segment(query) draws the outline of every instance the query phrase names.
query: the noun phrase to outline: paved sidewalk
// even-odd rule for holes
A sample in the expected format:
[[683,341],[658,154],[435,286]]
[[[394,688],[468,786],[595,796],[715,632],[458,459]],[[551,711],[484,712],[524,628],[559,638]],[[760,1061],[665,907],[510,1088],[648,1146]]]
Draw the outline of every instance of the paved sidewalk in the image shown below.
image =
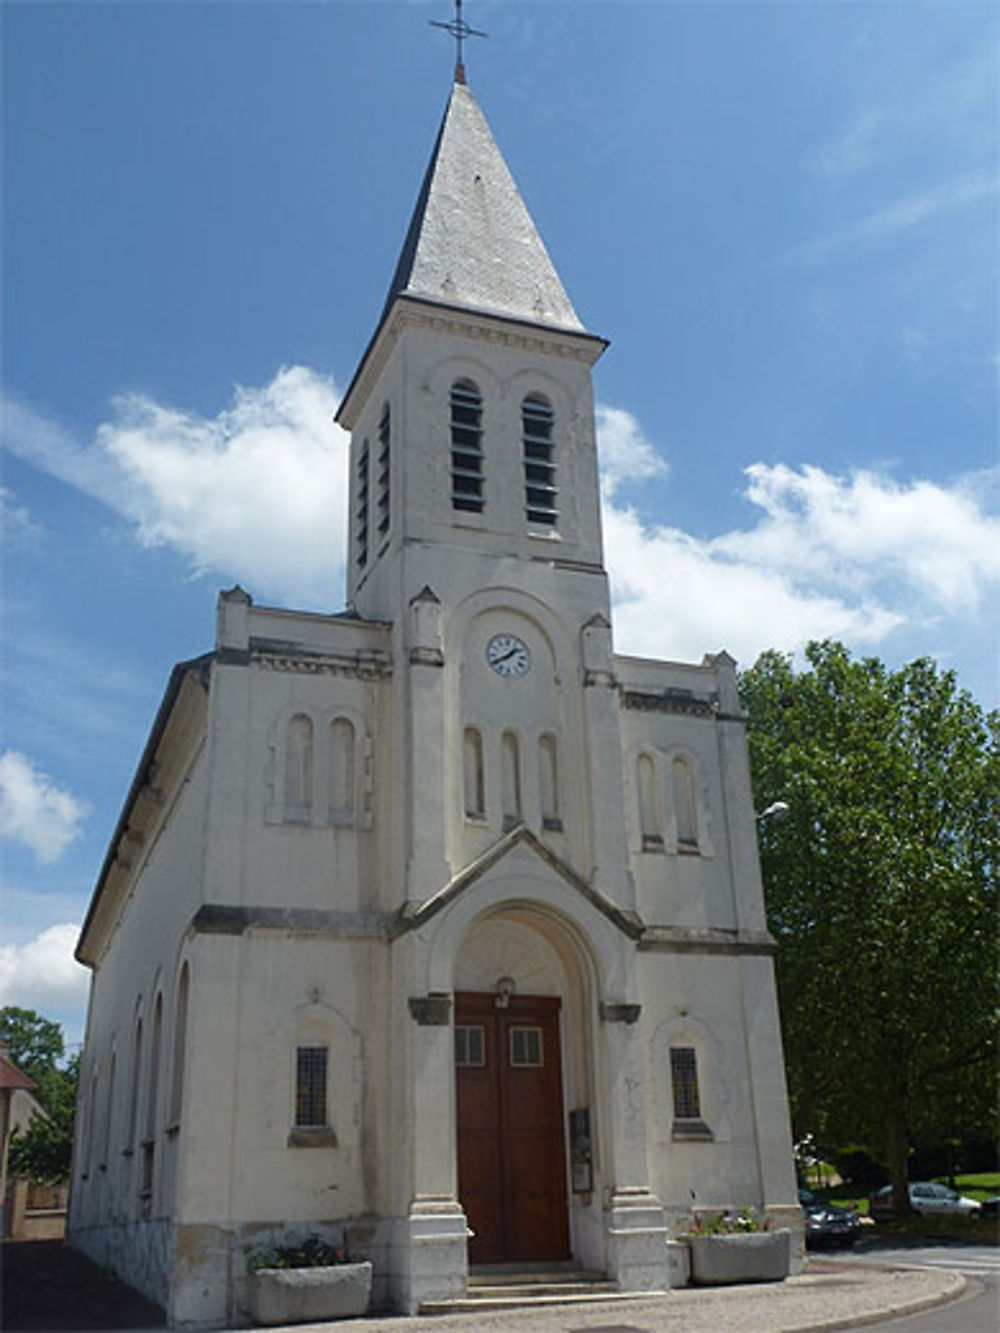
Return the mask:
[[[858,1327],[899,1314],[915,1312],[957,1297],[965,1288],[964,1278],[946,1271],[880,1267],[812,1259],[806,1273],[782,1283],[722,1288],[677,1290],[660,1297],[439,1317],[390,1317],[296,1326],[295,1333],[331,1333],[339,1327],[346,1333],[564,1333],[802,1333]],[[58,1330],[146,1330],[164,1327],[161,1311],[58,1242],[3,1244],[3,1333],[54,1333]]]

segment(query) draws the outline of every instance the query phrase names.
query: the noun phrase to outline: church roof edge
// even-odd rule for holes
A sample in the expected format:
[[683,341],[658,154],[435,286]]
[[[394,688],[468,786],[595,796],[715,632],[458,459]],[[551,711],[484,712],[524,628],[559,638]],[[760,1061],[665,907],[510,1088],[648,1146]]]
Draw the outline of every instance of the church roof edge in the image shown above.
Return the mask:
[[135,802],[148,777],[158,748],[171,716],[185,678],[190,673],[201,673],[210,667],[216,656],[213,651],[176,663],[172,669],[149,735],[109,844],[79,936],[74,955],[81,964],[89,965],[85,950],[85,941],[95,918],[108,876],[117,854],[119,843],[126,831]]

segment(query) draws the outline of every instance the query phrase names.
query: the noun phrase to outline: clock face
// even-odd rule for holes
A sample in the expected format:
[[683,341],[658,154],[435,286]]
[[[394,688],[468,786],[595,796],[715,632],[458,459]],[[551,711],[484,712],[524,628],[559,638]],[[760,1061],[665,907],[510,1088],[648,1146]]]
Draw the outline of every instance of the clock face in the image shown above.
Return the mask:
[[528,648],[518,637],[507,634],[499,634],[492,637],[486,646],[486,661],[501,676],[517,677],[526,675],[531,665],[531,656]]

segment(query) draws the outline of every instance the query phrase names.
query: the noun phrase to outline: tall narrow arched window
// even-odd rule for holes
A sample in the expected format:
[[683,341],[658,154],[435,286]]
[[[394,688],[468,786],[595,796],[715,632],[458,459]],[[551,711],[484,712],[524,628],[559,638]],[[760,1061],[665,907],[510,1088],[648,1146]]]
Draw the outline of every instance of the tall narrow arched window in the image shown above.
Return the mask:
[[109,1061],[109,1070],[106,1091],[105,1113],[99,1165],[101,1169],[106,1169],[108,1163],[112,1139],[112,1124],[114,1109],[117,1058],[116,1051],[112,1048]]
[[450,397],[452,506],[454,510],[479,513],[484,510],[484,462],[482,446],[482,397],[476,385],[470,380],[462,379],[453,384]]
[[289,721],[287,729],[285,763],[285,818],[308,820],[311,809],[313,773],[313,731],[311,719],[303,714],[297,714]]
[[522,404],[523,459],[526,515],[529,523],[552,527],[557,523],[557,503],[556,470],[554,454],[554,415],[550,404],[539,395],[528,395]]
[[158,993],[155,1003],[151,1042],[145,1125],[145,1137],[150,1140],[156,1136],[158,1103],[162,1040],[162,1022],[163,1006],[162,993]]
[[642,754],[638,757],[636,769],[641,840],[643,850],[657,850],[663,846],[661,807],[658,776],[652,755]]
[[185,1072],[190,977],[189,966],[186,961],[182,967],[179,977],[175,1005],[170,1096],[168,1123],[172,1126],[178,1124],[181,1118]]
[[485,818],[485,792],[482,736],[478,729],[468,726],[464,731],[463,744],[463,766],[464,812],[467,817],[477,819]]
[[522,817],[520,759],[518,738],[514,732],[507,731],[502,735],[501,756],[501,783],[503,823],[505,828],[509,828],[520,822]]
[[357,468],[357,480],[355,502],[356,563],[359,569],[364,569],[368,562],[369,546],[369,487],[370,467],[369,442],[366,438],[361,445],[358,455]]
[[355,806],[355,733],[353,724],[349,719],[341,717],[334,720],[330,727],[329,738],[330,751],[329,758],[329,806],[331,818],[335,819],[353,814]]
[[672,1096],[675,1121],[699,1121],[701,1117],[701,1110],[696,1051],[694,1047],[686,1046],[671,1046],[670,1052]]
[[155,1146],[157,1127],[162,1037],[162,1022],[163,1008],[162,993],[158,993],[155,1002],[151,1033],[150,1055],[146,1096],[145,1126],[142,1147],[141,1196],[148,1202],[151,1198],[153,1189]]
[[539,786],[540,808],[543,827],[549,829],[562,829],[562,824],[559,799],[559,778],[557,760],[556,737],[550,733],[540,736],[538,753],[539,767]]
[[81,1174],[85,1178],[89,1176],[93,1165],[93,1154],[98,1108],[98,1074],[95,1067],[90,1080],[89,1093],[84,1107],[83,1166]]
[[698,831],[696,799],[694,777],[691,761],[686,756],[675,756],[672,762],[672,786],[678,850],[696,850],[698,846]]
[[143,1032],[142,1016],[136,1016],[133,1036],[129,1099],[123,1151],[127,1153],[133,1153],[138,1129],[139,1101]]
[[379,421],[378,432],[379,450],[377,462],[377,528],[379,540],[383,540],[388,534],[390,526],[390,475],[391,417],[389,405],[387,401],[383,406]]

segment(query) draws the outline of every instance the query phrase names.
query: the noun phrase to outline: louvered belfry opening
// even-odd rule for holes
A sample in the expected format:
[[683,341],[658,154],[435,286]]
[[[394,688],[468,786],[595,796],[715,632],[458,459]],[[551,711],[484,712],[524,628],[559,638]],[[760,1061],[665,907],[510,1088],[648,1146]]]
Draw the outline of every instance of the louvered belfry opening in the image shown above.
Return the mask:
[[554,414],[548,402],[539,396],[532,395],[524,399],[522,406],[522,423],[526,513],[529,523],[553,527],[557,521],[557,508],[556,469],[554,457]]
[[451,412],[451,450],[452,508],[459,511],[481,513],[484,508],[484,464],[482,446],[482,397],[476,385],[471,380],[459,380],[452,387],[450,400]]

